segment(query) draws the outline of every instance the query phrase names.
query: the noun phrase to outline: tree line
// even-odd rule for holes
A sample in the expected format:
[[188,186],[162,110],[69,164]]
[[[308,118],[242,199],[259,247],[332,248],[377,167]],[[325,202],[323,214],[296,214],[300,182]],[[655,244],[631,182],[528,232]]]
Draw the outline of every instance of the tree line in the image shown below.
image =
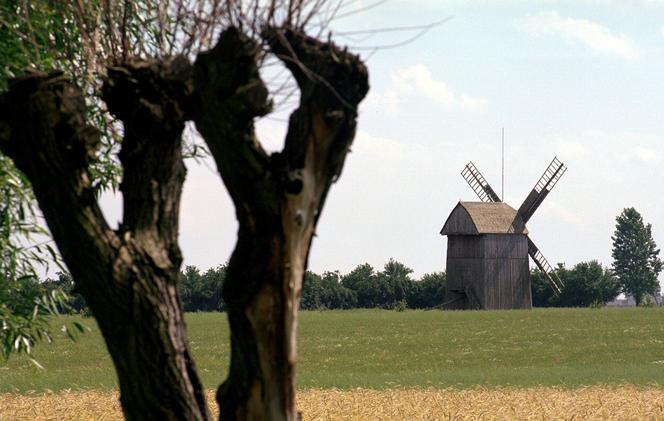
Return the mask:
[[[402,263],[391,259],[384,266],[383,270],[377,270],[367,263],[361,264],[347,274],[342,274],[338,271],[327,271],[321,274],[306,270],[299,309],[309,310],[367,308],[381,308],[385,309],[402,308],[424,309],[438,307],[443,304],[445,295],[446,277],[444,272],[437,272],[426,274],[418,279],[412,279],[413,270]],[[181,275],[180,294],[185,312],[202,311],[226,311],[226,305],[221,295],[227,272],[227,265],[221,265],[203,272],[194,266],[187,266]]]
[[[377,270],[367,263],[359,265],[347,274],[342,274],[338,271],[327,271],[319,274],[306,270],[299,309],[306,310],[373,308],[391,309],[398,308],[426,309],[441,307],[445,298],[446,277],[445,272],[435,272],[426,274],[417,280],[412,277],[413,270],[400,262],[390,259],[381,270]],[[222,297],[222,292],[228,269],[227,263],[204,271],[192,265],[186,266],[182,272],[179,287],[180,298],[185,312],[227,311],[227,307]],[[63,313],[88,313],[84,299],[75,288],[71,275],[60,271],[56,276],[31,286],[35,296],[60,289],[69,295],[69,302],[58,310]]]
[[[300,306],[302,310],[349,309],[362,308],[399,309],[429,309],[442,308],[445,303],[446,273],[442,271],[425,274],[419,278],[412,278],[413,270],[402,263],[391,258],[381,270],[377,270],[368,263],[360,264],[347,274],[343,274],[338,271],[327,271],[320,274],[310,271],[306,271]],[[577,307],[602,306],[616,298],[622,291],[621,282],[611,269],[594,260],[575,264],[571,269],[561,264],[555,269],[563,284],[560,295],[555,296],[543,273],[536,269],[531,272],[532,303],[534,307]],[[227,271],[227,264],[203,271],[194,266],[187,266],[181,274],[179,289],[184,311],[193,312],[226,311],[227,307],[221,295]],[[71,275],[61,272],[54,278],[50,278],[40,284],[25,286],[35,296],[60,289],[68,294],[69,302],[58,310],[63,313],[89,313],[84,298],[76,291]]]
[[[630,294],[639,306],[648,297],[659,295],[660,289],[657,277],[662,269],[659,251],[652,237],[652,226],[644,222],[640,214],[633,208],[626,208],[616,219],[616,229],[612,239],[614,260],[611,267],[605,267],[595,260],[577,263],[571,269],[560,263],[555,271],[562,282],[560,295],[554,294],[543,273],[536,269],[531,271],[532,303],[534,307],[600,307],[613,300],[621,293]],[[445,304],[446,272],[427,273],[418,279],[412,277],[413,270],[401,262],[391,259],[378,271],[368,263],[360,264],[347,274],[336,271],[327,271],[320,274],[307,270],[305,274],[299,309],[310,310],[369,308],[394,309],[425,309],[442,308]],[[35,277],[22,277],[16,288],[8,290],[12,294],[0,292],[1,301],[29,308],[36,302],[49,303],[55,312],[91,314],[84,299],[75,286],[70,273],[60,272],[54,277],[41,282]],[[189,264],[180,274],[179,294],[184,312],[228,311],[222,293],[229,265],[223,264],[205,271]],[[48,297],[65,297],[58,300],[47,300]]]

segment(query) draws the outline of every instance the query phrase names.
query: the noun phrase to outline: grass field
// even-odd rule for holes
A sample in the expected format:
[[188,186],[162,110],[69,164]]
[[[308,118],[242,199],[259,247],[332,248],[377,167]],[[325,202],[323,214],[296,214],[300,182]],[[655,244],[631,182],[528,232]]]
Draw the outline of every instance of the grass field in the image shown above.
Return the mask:
[[[459,390],[480,386],[518,388],[541,386],[561,388],[577,388],[581,386],[629,384],[658,389],[664,384],[664,309],[553,309],[526,311],[467,312],[415,311],[402,312],[373,310],[302,312],[299,351],[298,384],[301,389],[348,389],[361,388],[384,390],[411,388],[452,388]],[[0,393],[15,392],[21,393],[89,389],[111,390],[116,388],[115,376],[102,340],[93,320],[87,318],[84,322],[91,330],[75,343],[60,337],[52,345],[40,344],[33,355],[46,369],[40,369],[23,357],[12,357],[9,362],[0,364]],[[188,314],[187,319],[191,344],[205,387],[215,388],[225,377],[229,355],[228,328],[223,314]]]

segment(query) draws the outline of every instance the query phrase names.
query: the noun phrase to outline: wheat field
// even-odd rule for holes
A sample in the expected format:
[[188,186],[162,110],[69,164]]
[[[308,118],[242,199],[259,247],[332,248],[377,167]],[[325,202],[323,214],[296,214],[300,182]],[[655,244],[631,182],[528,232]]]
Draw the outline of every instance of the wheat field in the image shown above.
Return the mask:
[[[333,389],[305,390],[298,393],[297,404],[304,420],[466,420],[474,419],[499,420],[561,420],[582,419],[649,420],[664,419],[664,391],[660,388],[639,387],[624,385],[601,387],[597,386],[571,389],[545,387],[527,388],[477,388],[465,390],[445,389],[393,389],[383,390],[361,389],[345,390]],[[0,420],[122,420],[117,391],[85,391],[62,391],[57,393],[13,394],[0,394]],[[207,393],[211,411],[215,414],[214,394],[212,390]]]

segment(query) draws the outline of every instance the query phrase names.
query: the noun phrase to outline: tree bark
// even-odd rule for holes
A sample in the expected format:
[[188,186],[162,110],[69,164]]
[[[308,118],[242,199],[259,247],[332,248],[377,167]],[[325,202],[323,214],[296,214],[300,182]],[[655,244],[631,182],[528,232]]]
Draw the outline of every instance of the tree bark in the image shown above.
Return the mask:
[[125,134],[120,154],[124,177],[121,187],[124,200],[124,218],[119,230],[110,230],[98,205],[92,186],[88,167],[99,144],[99,133],[86,123],[86,108],[81,91],[67,82],[60,73],[38,73],[13,81],[8,92],[0,100],[0,147],[29,178],[46,221],[78,288],[84,296],[96,318],[117,371],[123,411],[128,420],[210,420],[200,382],[186,340],[185,325],[177,289],[181,256],[177,241],[180,194],[185,173],[181,155],[181,134],[185,123],[191,66],[184,58],[158,62],[134,62],[110,69],[103,94],[109,109],[123,121]]
[[358,105],[368,91],[368,76],[366,68],[358,57],[341,50],[330,42],[322,42],[289,28],[270,28],[262,35],[270,51],[282,60],[296,80],[301,94],[300,106],[291,116],[284,150],[268,156],[255,138],[253,119],[269,112],[268,92],[259,75],[257,62],[258,46],[235,28],[230,28],[222,34],[216,47],[207,53],[199,54],[194,67],[194,120],[214,156],[218,169],[234,203],[239,224],[238,242],[230,260],[222,294],[227,305],[231,334],[231,365],[228,377],[217,391],[221,419],[258,420],[298,420],[295,404],[296,349],[299,302],[311,241],[330,186],[338,178],[355,132]]

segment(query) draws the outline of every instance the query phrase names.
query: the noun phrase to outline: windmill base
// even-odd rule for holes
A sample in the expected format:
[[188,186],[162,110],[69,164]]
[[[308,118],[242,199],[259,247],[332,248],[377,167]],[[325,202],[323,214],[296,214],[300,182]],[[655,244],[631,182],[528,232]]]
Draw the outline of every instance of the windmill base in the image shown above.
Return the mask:
[[523,302],[524,305],[519,307],[513,306],[508,308],[504,307],[485,307],[477,298],[470,295],[465,291],[460,290],[446,291],[446,300],[441,307],[445,310],[489,310],[512,309],[532,309],[532,304],[527,302]]
[[532,309],[532,304],[527,236],[522,234],[512,234],[502,235],[491,234],[471,236],[453,235],[448,236],[447,273],[446,301],[442,308],[451,309],[482,309],[486,310],[505,309]]

